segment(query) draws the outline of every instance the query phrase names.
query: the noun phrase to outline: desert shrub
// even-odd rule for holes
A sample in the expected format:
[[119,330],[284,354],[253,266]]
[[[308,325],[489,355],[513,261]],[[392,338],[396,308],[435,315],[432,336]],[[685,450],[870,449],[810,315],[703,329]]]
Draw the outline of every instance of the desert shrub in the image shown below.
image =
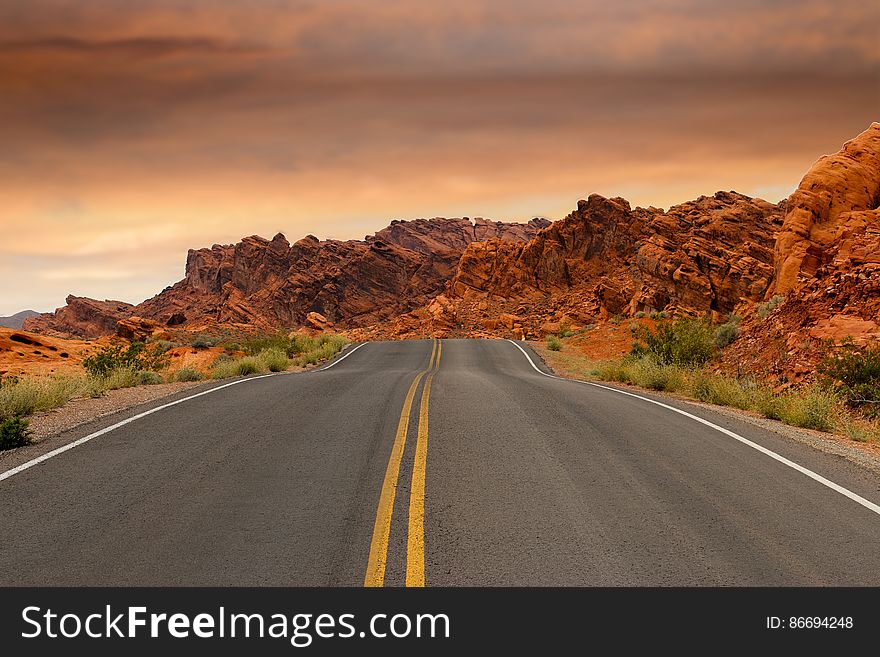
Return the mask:
[[153,353],[157,356],[163,355],[175,346],[173,342],[166,340],[157,340],[151,343]]
[[234,361],[236,357],[226,353],[224,353],[217,356],[214,360],[209,367],[213,369],[214,368],[224,363],[229,363]]
[[141,369],[147,369],[145,362],[145,354],[146,344],[139,342],[134,342],[127,346],[116,344],[105,347],[83,361],[83,366],[89,374],[96,376],[105,375],[113,370],[122,368]]
[[200,381],[203,377],[199,371],[191,368],[182,368],[174,374],[174,380],[178,382],[189,382]]
[[645,326],[639,328],[637,335],[641,342],[635,344],[631,353],[635,357],[648,356],[660,364],[667,365],[694,366],[704,364],[713,356],[715,348],[712,328],[707,322],[696,319],[679,319],[672,322],[660,324],[653,330]]
[[834,394],[825,389],[814,387],[800,390],[781,397],[779,410],[780,420],[790,425],[823,431],[830,431],[833,427],[835,405],[838,401]]
[[234,362],[237,374],[241,376],[246,376],[264,371],[261,361],[255,357],[244,357]]
[[140,375],[143,371],[130,367],[120,367],[111,371],[98,379],[97,384],[106,391],[137,386],[140,384]]
[[213,366],[212,379],[222,379],[237,376],[245,376],[261,372],[266,370],[264,364],[256,356],[248,356],[233,360],[225,360]]
[[559,338],[565,338],[574,335],[574,331],[571,329],[571,325],[567,322],[561,322],[557,334]]
[[627,368],[626,379],[635,385],[653,390],[674,392],[679,390],[684,386],[684,371],[676,365],[663,365],[649,357],[643,357],[636,360],[631,360],[623,364]]
[[243,342],[241,345],[242,350],[248,355],[255,356],[266,350],[279,350],[285,353],[288,358],[292,357],[306,350],[313,339],[307,336],[295,334],[291,336],[281,330],[273,334],[256,338],[252,338]]
[[774,295],[771,299],[766,302],[757,305],[757,314],[762,320],[767,318],[784,300],[783,295]]
[[31,434],[27,420],[19,416],[12,416],[0,422],[0,450],[8,450],[24,446],[30,443]]
[[817,369],[824,382],[836,390],[849,406],[861,409],[869,415],[880,415],[880,347],[866,348],[859,348],[849,338],[840,344],[834,351],[823,358]]
[[83,386],[83,377],[28,377],[17,379],[13,382],[6,382],[0,389],[0,421],[11,417],[29,415],[35,412],[53,409],[63,405],[72,397],[81,393]]
[[758,399],[755,405],[755,410],[767,419],[778,420],[782,420],[784,412],[784,400],[779,396],[771,393],[765,395]]
[[713,335],[713,339],[716,347],[722,349],[728,346],[736,340],[740,333],[740,317],[736,316],[731,316],[728,322],[720,325],[716,328]]
[[271,348],[262,350],[257,357],[263,368],[273,372],[279,372],[287,370],[290,365],[289,359],[285,351],[278,348]]
[[211,379],[223,379],[232,377],[237,375],[237,369],[235,365],[235,362],[232,358],[214,363],[211,367]]
[[154,385],[164,383],[164,378],[156,372],[150,371],[142,371],[138,373],[138,385]]
[[599,363],[593,371],[595,376],[601,380],[622,383],[632,383],[629,370],[625,364],[621,361],[605,361]]
[[656,320],[666,319],[670,316],[668,312],[662,311],[656,312],[656,311],[651,313],[650,318]]
[[646,312],[644,311],[639,311],[635,313],[634,317],[638,319],[644,318],[648,316]]
[[736,379],[716,375],[706,372],[697,372],[692,377],[690,391],[693,397],[703,402],[746,410],[754,408],[757,400],[761,393],[756,389],[745,385]]
[[554,335],[547,336],[547,346],[549,350],[554,351],[560,351],[562,347],[562,344],[558,337]]
[[202,334],[193,337],[190,343],[194,349],[205,349],[213,347],[216,343],[216,339],[211,336]]

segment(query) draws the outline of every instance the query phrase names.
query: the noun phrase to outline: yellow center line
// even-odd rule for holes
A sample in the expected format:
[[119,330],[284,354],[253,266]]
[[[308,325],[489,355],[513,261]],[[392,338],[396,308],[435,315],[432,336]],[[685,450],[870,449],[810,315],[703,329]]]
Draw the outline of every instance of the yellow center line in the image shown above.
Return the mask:
[[408,530],[406,584],[409,587],[425,587],[424,565],[425,557],[424,509],[428,428],[429,400],[431,384],[434,376],[439,368],[442,346],[442,342],[437,352],[436,365],[427,377],[422,394],[420,406],[418,432],[413,468],[408,521]]
[[[419,383],[427,370],[418,373],[412,382],[404,401],[393,446],[386,470],[375,520],[367,569],[364,582],[365,587],[383,587],[387,560],[387,555],[393,508],[398,482],[400,466],[406,442],[413,399]],[[434,341],[428,371],[434,367],[435,355],[439,357],[438,342]]]

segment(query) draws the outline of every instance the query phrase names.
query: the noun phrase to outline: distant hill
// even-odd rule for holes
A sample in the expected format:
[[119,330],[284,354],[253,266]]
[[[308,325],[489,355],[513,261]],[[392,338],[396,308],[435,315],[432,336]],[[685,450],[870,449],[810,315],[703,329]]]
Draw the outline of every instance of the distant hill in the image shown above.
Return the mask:
[[33,310],[23,310],[11,316],[4,317],[0,317],[0,326],[15,329],[21,329],[25,319],[41,314]]

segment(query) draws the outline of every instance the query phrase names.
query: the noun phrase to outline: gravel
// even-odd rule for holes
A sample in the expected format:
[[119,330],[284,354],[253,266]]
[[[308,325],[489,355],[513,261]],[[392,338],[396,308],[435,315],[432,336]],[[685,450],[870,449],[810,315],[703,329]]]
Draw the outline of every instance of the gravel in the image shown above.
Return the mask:
[[199,384],[196,382],[180,382],[118,389],[109,391],[101,398],[75,398],[62,407],[48,411],[36,413],[28,417],[33,442],[37,443],[49,437],[110,414],[187,389]]

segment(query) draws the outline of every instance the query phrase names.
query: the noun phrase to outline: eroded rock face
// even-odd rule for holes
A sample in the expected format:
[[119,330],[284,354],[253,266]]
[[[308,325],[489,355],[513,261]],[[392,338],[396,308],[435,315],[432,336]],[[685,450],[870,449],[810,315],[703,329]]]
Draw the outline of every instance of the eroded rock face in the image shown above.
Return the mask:
[[[308,324],[311,312],[323,317],[324,326],[361,326],[387,320],[425,305],[442,292],[446,282],[452,277],[463,249],[476,240],[491,238],[502,240],[527,240],[551,222],[537,218],[524,225],[475,219],[438,219],[393,222],[390,226],[363,240],[339,241],[306,237],[291,245],[281,233],[269,240],[257,236],[245,237],[240,243],[188,251],[185,279],[137,306],[70,297],[68,306],[36,320],[33,330],[51,329],[63,333],[87,337],[115,334],[118,321],[133,315],[166,327],[198,329],[213,325],[243,325],[264,330]],[[133,326],[123,323],[120,330],[134,334]]]
[[723,355],[723,364],[728,370],[770,374],[787,383],[811,378],[830,341],[849,338],[859,345],[876,344],[880,337],[878,326],[880,319],[880,123],[873,123],[869,129],[844,145],[840,152],[820,159],[810,170],[788,201],[788,211],[775,248],[777,277],[774,292],[785,295],[781,304],[765,318],[753,313],[744,323],[741,336]]
[[845,144],[839,152],[822,157],[812,166],[788,201],[788,211],[775,248],[776,266],[775,291],[783,295],[796,287],[801,280],[811,278],[829,258],[828,249],[851,222],[859,223],[865,219],[859,214],[880,207],[880,123],[873,123],[867,130]]
[[117,321],[132,315],[133,305],[124,302],[109,300],[102,301],[70,295],[66,299],[66,306],[59,308],[53,313],[45,313],[26,319],[23,325],[24,330],[50,335],[88,338],[115,334]]
[[633,208],[623,199],[593,195],[579,203],[576,211],[543,231],[528,243],[505,243],[495,240],[472,244],[466,249],[450,287],[451,295],[460,299],[493,298],[577,306],[596,314],[632,314],[639,311],[679,310],[694,313],[713,311],[730,314],[739,304],[763,298],[773,280],[773,244],[783,216],[779,206],[731,192],[719,192],[663,211],[655,208]]

